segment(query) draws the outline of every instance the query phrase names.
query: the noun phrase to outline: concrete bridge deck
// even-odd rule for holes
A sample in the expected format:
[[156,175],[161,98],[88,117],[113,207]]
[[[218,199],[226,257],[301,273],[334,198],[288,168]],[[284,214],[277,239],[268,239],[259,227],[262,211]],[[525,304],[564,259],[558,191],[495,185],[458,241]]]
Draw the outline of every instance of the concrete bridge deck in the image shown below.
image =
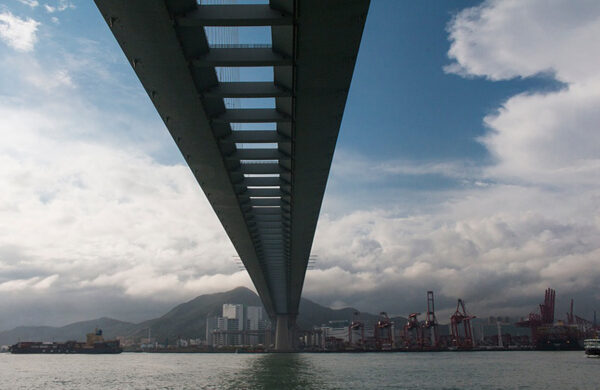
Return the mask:
[[[99,9],[207,197],[247,270],[269,315],[277,321],[276,349],[290,350],[289,330],[295,322],[316,226],[369,5],[369,0],[270,0],[269,4],[200,5],[194,0],[95,0]],[[268,26],[271,30],[271,45],[209,44],[205,27],[235,27],[239,26]],[[256,82],[219,80],[215,67],[259,67],[273,68],[273,80]],[[266,98],[274,98],[274,108],[226,108],[224,98]],[[275,130],[234,130],[239,123],[265,123]],[[243,144],[254,144],[259,148],[247,148]]]

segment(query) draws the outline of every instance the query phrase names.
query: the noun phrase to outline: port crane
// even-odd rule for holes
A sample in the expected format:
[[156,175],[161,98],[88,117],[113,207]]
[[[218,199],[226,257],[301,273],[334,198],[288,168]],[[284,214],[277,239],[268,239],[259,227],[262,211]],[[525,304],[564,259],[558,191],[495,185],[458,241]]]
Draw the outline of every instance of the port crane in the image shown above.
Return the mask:
[[[423,341],[422,339],[423,344],[429,344],[429,347],[436,348],[439,346],[439,340],[438,323],[435,315],[434,300],[434,295],[433,291],[427,291],[427,309],[426,318],[422,326],[423,330],[422,333]],[[429,333],[428,341],[425,336],[426,333]]]
[[380,312],[380,318],[376,325],[375,331],[376,341],[378,348],[385,350],[392,349],[393,343],[393,324],[386,312]]
[[[423,345],[423,330],[419,321],[418,316],[422,313],[411,313],[408,317],[407,322],[404,327],[404,338],[407,349],[416,345],[421,349]],[[412,343],[414,339],[414,344]]]
[[360,312],[357,311],[353,313],[353,319],[349,327],[348,333],[349,332],[348,336],[349,344],[352,345],[353,343],[353,335],[355,331],[360,331],[360,341],[358,344],[364,348],[365,342],[365,326],[363,322],[359,320]]
[[[463,349],[468,349],[473,347],[474,345],[471,323],[472,319],[476,318],[475,316],[471,316],[467,313],[463,299],[458,299],[456,311],[451,317],[451,328],[453,341],[456,347]],[[464,330],[463,332],[464,336],[461,336],[460,327],[461,323]]]

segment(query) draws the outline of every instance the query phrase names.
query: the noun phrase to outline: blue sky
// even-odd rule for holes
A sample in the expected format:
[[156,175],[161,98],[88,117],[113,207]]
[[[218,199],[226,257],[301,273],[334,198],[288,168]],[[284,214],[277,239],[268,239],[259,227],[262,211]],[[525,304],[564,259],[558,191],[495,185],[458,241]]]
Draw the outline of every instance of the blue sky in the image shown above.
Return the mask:
[[557,84],[548,78],[515,79],[499,82],[491,82],[482,78],[468,79],[444,72],[443,67],[450,62],[446,54],[450,46],[446,27],[452,16],[461,9],[480,3],[480,1],[454,1],[450,2],[377,0],[372,3],[365,29],[338,146],[373,157],[388,159],[400,156],[412,160],[427,160],[468,159],[484,164],[489,157],[484,147],[475,140],[485,132],[481,118],[493,111],[507,98],[520,92],[550,88]]
[[[401,314],[421,310],[426,290],[435,289],[441,308],[449,310],[459,296],[478,314],[526,314],[535,307],[547,285],[557,288],[560,306],[574,295],[581,314],[589,314],[597,305],[598,262],[600,258],[599,175],[598,93],[600,49],[593,43],[600,30],[600,10],[596,2],[542,1],[414,1],[372,0],[343,120],[314,246],[319,262],[307,275],[305,295],[325,304]],[[0,299],[0,329],[23,323],[38,323],[42,317],[53,324],[102,315],[140,321],[194,295],[251,284],[246,274],[236,268],[233,248],[164,126],[93,2],[58,0],[5,0],[0,5],[0,181],[0,229],[0,292],[10,299]],[[268,43],[268,29],[240,30],[240,43]],[[240,74],[243,80],[265,75],[251,71]],[[101,313],[89,310],[89,300],[95,301]]]

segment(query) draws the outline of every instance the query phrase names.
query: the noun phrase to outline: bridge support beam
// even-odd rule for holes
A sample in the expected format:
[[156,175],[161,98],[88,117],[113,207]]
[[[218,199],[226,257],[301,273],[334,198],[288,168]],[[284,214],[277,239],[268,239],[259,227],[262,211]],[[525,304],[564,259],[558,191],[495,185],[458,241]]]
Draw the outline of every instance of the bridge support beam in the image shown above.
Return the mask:
[[[296,319],[318,218],[370,0],[271,0],[266,4],[203,5],[197,0],[94,0],[217,215],[254,284],[268,315],[276,326],[275,351],[293,351],[297,348]],[[235,45],[210,43],[203,26],[271,26],[271,45]],[[273,66],[273,79],[268,81],[225,82],[220,80],[214,67],[254,67]],[[276,100],[273,108],[228,108],[224,98],[270,98]],[[238,130],[232,123],[256,124],[256,130]],[[253,149],[241,144],[254,144]],[[262,123],[277,124],[263,127]]]
[[276,327],[275,340],[275,350],[278,352],[288,352],[292,351],[292,347],[290,330],[291,320],[291,316],[287,314],[282,315],[277,315]]

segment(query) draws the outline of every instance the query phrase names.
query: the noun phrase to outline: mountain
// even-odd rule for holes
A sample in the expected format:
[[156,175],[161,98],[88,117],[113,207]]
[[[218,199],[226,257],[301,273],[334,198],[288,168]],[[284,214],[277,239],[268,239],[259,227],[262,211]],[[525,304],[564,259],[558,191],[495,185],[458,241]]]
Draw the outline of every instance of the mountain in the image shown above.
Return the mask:
[[[146,337],[149,327],[153,336],[162,341],[166,339],[173,340],[178,337],[185,338],[205,338],[207,316],[220,316],[222,311],[222,305],[226,303],[236,303],[253,306],[262,306],[260,299],[256,293],[244,287],[239,287],[228,292],[205,295],[200,296],[190,301],[177,306],[162,317],[144,322],[138,325],[138,330],[130,335],[136,337]],[[329,321],[338,320],[351,320],[356,310],[352,308],[346,308],[337,310],[329,308],[303,298],[300,303],[300,314],[297,319],[297,323],[301,329],[310,329],[314,326],[325,324]],[[361,320],[374,321],[378,316],[361,313]]]
[[[0,345],[14,344],[18,341],[46,341],[85,340],[85,334],[90,332],[97,327],[102,329],[106,338],[113,338],[120,336],[139,338],[146,337],[150,328],[152,336],[163,342],[167,339],[174,340],[179,337],[184,338],[205,338],[206,318],[210,316],[220,316],[223,303],[235,303],[253,306],[262,306],[260,299],[256,293],[244,287],[240,287],[226,292],[202,295],[175,307],[161,317],[135,324],[104,317],[95,320],[79,322],[60,327],[18,327],[9,331],[0,332]],[[300,306],[300,313],[297,319],[298,326],[303,329],[310,329],[314,326],[319,326],[333,320],[351,320],[356,310],[352,308],[332,309],[318,304],[307,299],[301,299]],[[359,317],[361,321],[373,323],[378,319],[377,315],[362,312]],[[400,318],[394,319],[397,324],[403,324],[405,319]]]
[[262,306],[260,299],[253,291],[243,287],[238,288],[225,292],[198,296],[192,300],[177,306],[161,317],[146,321],[138,325],[138,329],[129,336],[145,336],[150,328],[153,336],[162,341],[168,338],[172,340],[178,337],[187,338],[204,338],[206,331],[206,318],[209,316],[221,316],[223,303],[236,303],[253,306]]
[[[357,310],[353,308],[332,309],[318,304],[310,300],[302,298],[300,304],[299,313],[297,320],[297,325],[302,329],[310,329],[314,326],[326,324],[330,321],[341,320],[352,320]],[[367,313],[359,313],[358,317],[362,322],[373,323],[380,319],[378,315]]]

